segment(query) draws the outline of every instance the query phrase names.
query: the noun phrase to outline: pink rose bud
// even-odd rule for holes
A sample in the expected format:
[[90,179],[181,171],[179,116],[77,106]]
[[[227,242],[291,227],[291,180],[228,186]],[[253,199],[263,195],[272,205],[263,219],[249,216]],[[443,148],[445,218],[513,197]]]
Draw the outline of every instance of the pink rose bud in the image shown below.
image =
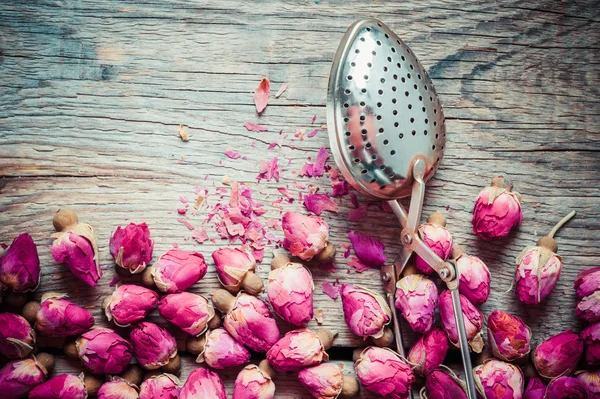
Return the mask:
[[437,288],[433,281],[421,274],[412,274],[404,277],[396,283],[396,296],[395,307],[401,311],[404,317],[414,331],[423,334],[427,334],[432,329],[435,313],[439,300]]
[[359,391],[358,381],[352,377],[342,375],[342,369],[337,364],[331,363],[324,363],[311,367],[302,369],[298,374],[299,381],[309,392],[315,399],[335,399],[339,397],[355,397]]
[[511,191],[513,186],[511,182],[502,176],[497,176],[492,179],[492,186],[484,189],[480,192],[475,202],[472,221],[473,232],[481,238],[488,240],[507,236],[512,228],[520,224],[522,220],[522,213],[520,201],[520,194]]
[[462,252],[462,249],[456,247],[458,254],[456,258],[456,267],[460,277],[459,284],[459,292],[472,302],[475,305],[480,305],[487,301],[490,293],[490,272],[486,265],[476,256],[469,256]]
[[407,359],[413,370],[417,374],[421,376],[426,376],[442,364],[446,356],[449,346],[447,338],[444,332],[440,328],[435,328],[426,335],[420,337],[409,351]]
[[213,306],[224,314],[224,327],[236,340],[252,350],[259,352],[267,352],[279,339],[280,333],[275,320],[273,319],[269,310],[265,303],[256,297],[242,292],[239,293],[237,297],[233,297],[227,290],[217,290],[212,295]]
[[53,221],[54,226],[57,232],[52,235],[55,240],[51,247],[53,258],[60,263],[64,263],[75,276],[90,286],[96,286],[102,275],[102,271],[100,267],[99,261],[97,241],[93,229],[90,225],[78,222],[77,214],[70,210],[59,210],[55,215]]
[[197,252],[172,249],[164,253],[159,258],[152,266],[152,274],[154,282],[160,291],[168,293],[173,293],[185,291],[205,276],[207,271],[207,266],[203,255]]
[[313,295],[314,285],[311,273],[302,265],[298,263],[289,263],[281,267],[274,269],[269,274],[268,280],[267,297],[275,312],[285,320],[295,326],[301,326],[306,324],[313,318]]
[[494,356],[504,361],[511,362],[528,356],[530,351],[531,331],[529,327],[519,318],[500,310],[493,310],[488,317],[487,330],[488,338],[488,342],[491,351]]
[[[424,243],[428,245],[438,256],[444,260],[448,259],[452,255],[453,240],[449,230],[445,228],[446,220],[444,216],[438,212],[434,212],[429,217],[426,223],[420,225],[419,229],[419,233]],[[420,257],[416,254],[415,259],[415,267],[425,274],[431,274],[434,270]]]
[[33,291],[38,287],[41,273],[40,262],[36,245],[31,237],[26,233],[18,236],[14,239],[11,245],[0,258],[0,289],[11,289],[15,292],[24,292]]
[[546,379],[551,379],[563,375],[569,375],[575,371],[584,350],[584,344],[582,339],[571,330],[567,330],[551,337],[539,345],[534,351],[532,357],[532,361],[540,376]]
[[24,358],[30,354],[36,341],[36,336],[35,332],[31,327],[28,321],[23,317],[19,315],[11,313],[0,313],[0,355],[13,359]]
[[154,242],[150,238],[150,232],[146,223],[137,224],[131,223],[124,228],[118,227],[111,237],[109,244],[110,253],[118,266],[129,270],[132,274],[141,273],[152,259],[153,247]]
[[217,374],[205,368],[199,368],[192,371],[188,377],[180,393],[179,399],[227,399],[227,396],[223,382]]
[[112,380],[104,383],[99,389],[97,395],[98,399],[139,399],[138,390],[136,386],[123,379],[119,377],[112,377]]
[[88,395],[83,378],[83,374],[78,375],[68,374],[62,374],[57,376],[56,376],[31,390],[28,397],[30,399],[86,399]]
[[25,358],[27,359],[8,361],[0,370],[0,391],[3,399],[18,399],[24,396],[35,387],[39,385],[45,381],[47,374],[47,370],[33,358]]
[[232,399],[274,399],[275,387],[272,379],[276,372],[270,368],[265,358],[258,366],[251,364],[245,367],[238,375],[235,381],[234,390]]
[[585,371],[578,373],[577,378],[581,383],[588,394],[588,399],[600,399],[600,369],[595,371]]
[[78,354],[85,368],[94,374],[106,374],[113,375],[122,373],[129,364],[132,358],[132,348],[129,342],[117,334],[113,330],[106,328],[95,328],[80,336],[76,341],[76,346]]
[[288,212],[282,216],[282,227],[284,234],[284,239],[283,246],[290,251],[292,256],[296,256],[304,260],[310,260],[327,246],[329,235],[329,228],[325,221],[321,217],[315,216],[306,216],[298,213]]
[[468,399],[466,384],[461,380],[451,370],[444,367],[434,370],[426,376],[425,389],[427,394],[426,399]]
[[159,307],[159,312],[161,316],[187,333],[194,336],[198,336],[202,334],[206,331],[208,323],[215,315],[214,309],[209,303],[207,299],[200,295],[187,292],[180,292],[182,293],[170,294],[162,298]]
[[549,384],[546,390],[546,394],[545,398],[586,399],[589,397],[584,386],[579,379],[573,377],[563,376],[552,380]]
[[304,367],[313,366],[329,359],[325,351],[331,347],[334,338],[337,333],[328,330],[320,329],[315,332],[309,329],[303,328],[288,332],[274,345],[269,350],[266,355],[267,359],[274,369],[281,372],[298,370]]
[[252,295],[257,295],[263,290],[264,286],[262,279],[255,274],[256,266],[256,261],[252,255],[238,248],[222,248],[213,252],[212,257],[214,261],[219,281],[225,289],[234,294],[242,290]]
[[596,366],[600,366],[600,322],[591,325],[584,329],[580,334],[581,339],[585,342],[585,362],[588,366],[592,367]]
[[583,298],[592,294],[600,289],[600,267],[595,267],[579,272],[577,276],[575,281],[574,286],[578,299],[583,299]]
[[154,376],[153,376],[143,382],[140,387],[139,399],[177,399],[179,396],[180,386],[180,380],[174,375],[164,373]]
[[224,328],[219,328],[206,333],[204,344],[204,349],[199,355],[196,361],[199,363],[204,362],[210,367],[216,369],[221,369],[229,367],[239,366],[249,362],[251,356],[247,349],[233,338]]
[[546,392],[546,385],[543,380],[537,377],[534,377],[529,380],[524,392],[523,399],[544,399]]
[[[481,311],[474,306],[464,295],[460,294],[460,299],[467,336],[469,345],[474,352],[479,353],[483,350],[484,343],[481,330],[484,324],[484,317]],[[454,316],[454,311],[452,303],[451,293],[448,289],[440,293],[439,302],[439,309],[442,327],[446,333],[450,342],[455,346],[459,348],[459,338]]]
[[524,386],[524,377],[520,368],[512,364],[495,359],[489,359],[481,365],[474,367],[473,372],[476,386],[480,393],[483,393],[487,399],[521,399]]
[[47,293],[42,296],[41,305],[36,318],[35,328],[41,333],[47,336],[54,337],[63,337],[80,334],[89,330],[94,324],[94,318],[89,310],[83,308],[70,301],[63,299],[68,295],[56,293]]
[[149,289],[139,286],[131,284],[121,284],[107,300],[104,309],[107,317],[109,321],[114,320],[115,324],[122,327],[126,327],[145,318],[156,306],[159,301],[159,297],[157,293]]
[[175,338],[163,327],[153,323],[147,322],[141,322],[134,327],[130,333],[130,338],[134,354],[141,366],[148,370],[154,370],[167,364],[171,358],[175,357],[177,353],[177,346]]
[[352,333],[365,339],[368,337],[381,338],[384,334],[385,327],[390,323],[392,316],[391,311],[388,305],[381,295],[367,289],[361,287],[343,283],[341,293],[342,303],[345,321]]
[[363,350],[355,364],[356,375],[365,389],[390,399],[404,399],[408,398],[415,378],[410,366],[395,352],[387,348],[373,347],[368,347]]
[[575,311],[576,315],[589,323],[594,323],[600,320],[600,290],[599,290],[586,297],[585,297],[578,302]]

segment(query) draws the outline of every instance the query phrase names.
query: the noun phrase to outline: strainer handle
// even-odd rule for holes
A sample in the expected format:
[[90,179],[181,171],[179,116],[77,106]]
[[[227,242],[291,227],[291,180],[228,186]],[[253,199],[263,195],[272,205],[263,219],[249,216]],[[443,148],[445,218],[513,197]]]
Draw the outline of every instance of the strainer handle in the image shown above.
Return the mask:
[[464,369],[469,399],[477,399],[473,374],[473,372],[466,332],[458,288],[451,289],[451,294],[455,319],[455,321],[458,331],[460,350]]

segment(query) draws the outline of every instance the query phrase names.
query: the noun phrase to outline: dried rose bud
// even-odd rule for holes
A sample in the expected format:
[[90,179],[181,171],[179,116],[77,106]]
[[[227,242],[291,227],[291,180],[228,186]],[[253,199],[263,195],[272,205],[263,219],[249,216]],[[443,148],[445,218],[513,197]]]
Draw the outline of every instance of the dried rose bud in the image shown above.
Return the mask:
[[288,263],[282,267],[272,270],[269,274],[267,292],[267,297],[275,312],[285,320],[295,326],[301,326],[307,324],[313,317],[313,295],[314,285],[311,273],[302,265],[298,263]]
[[131,223],[124,228],[118,227],[112,235],[109,244],[110,253],[118,266],[129,270],[131,274],[141,273],[152,258],[153,246],[154,242],[150,238],[150,232],[146,223],[137,224]]
[[232,399],[274,399],[275,386],[272,380],[275,374],[275,372],[269,365],[266,359],[265,359],[260,362],[258,366],[251,364],[245,367],[238,375],[235,381],[234,390]]
[[595,292],[600,290],[600,267],[595,267],[579,272],[577,276],[575,281],[574,286],[578,299],[581,299],[594,293]]
[[588,394],[588,399],[600,399],[600,369],[595,371],[585,371],[578,373],[577,378],[582,384],[584,388]]
[[269,350],[266,355],[267,359],[274,369],[281,372],[298,370],[304,367],[313,366],[329,359],[325,351],[331,347],[334,338],[337,333],[324,329],[320,329],[315,332],[309,329],[303,328],[290,331],[287,333],[274,345]]
[[54,215],[53,223],[57,232],[50,237],[55,238],[51,248],[53,257],[57,262],[65,264],[76,277],[90,286],[96,286],[99,280],[102,276],[102,271],[100,267],[99,261],[97,241],[93,229],[90,225],[78,222],[77,216],[74,211],[66,210],[60,210]]
[[0,313],[0,344],[0,355],[13,359],[23,358],[29,355],[32,350],[36,340],[35,332],[27,320],[21,316],[11,313]]
[[359,391],[359,385],[356,378],[342,375],[342,370],[337,364],[329,363],[323,363],[315,366],[303,369],[298,374],[299,382],[304,386],[315,399],[335,399],[339,397],[355,397]]
[[580,334],[581,339],[585,342],[585,363],[589,366],[600,366],[600,322],[591,325],[584,329]]
[[163,327],[153,323],[147,322],[141,322],[134,327],[130,333],[130,338],[134,354],[141,366],[148,370],[153,370],[165,365],[177,354],[177,346],[175,338]]
[[492,179],[491,187],[484,188],[479,194],[474,205],[472,223],[474,233],[484,239],[489,240],[502,237],[507,236],[512,228],[520,224],[523,218],[520,200],[520,194],[511,191],[513,187],[512,182],[502,176],[497,176]]
[[391,399],[405,399],[409,396],[415,377],[410,367],[398,354],[387,348],[373,347],[366,347],[362,352],[354,364],[357,377],[365,389]]
[[487,399],[521,399],[524,386],[524,377],[520,368],[512,364],[495,359],[489,359],[481,365],[477,366],[473,369],[473,373],[476,385],[479,392],[484,394]]
[[36,245],[31,237],[27,233],[18,235],[14,240],[11,245],[0,258],[0,289],[11,289],[15,292],[24,292],[33,291],[38,287],[41,273],[40,262]]
[[191,372],[181,390],[179,398],[182,399],[227,399],[227,396],[223,382],[217,374],[205,368],[198,368]]
[[594,323],[600,320],[600,290],[599,290],[586,297],[585,297],[578,302],[575,311],[576,315],[581,318],[585,320],[589,323]]
[[135,322],[142,320],[155,308],[159,301],[159,297],[157,293],[149,289],[139,286],[131,284],[121,284],[107,300],[104,309],[107,317],[109,321],[114,320],[115,324],[122,327],[126,327]]
[[433,281],[421,274],[413,274],[404,277],[396,283],[396,294],[395,307],[401,311],[404,317],[414,331],[423,334],[429,333],[433,325],[435,313],[439,300],[437,288]]
[[[453,241],[452,236],[448,229],[445,228],[446,220],[444,216],[438,212],[433,212],[428,218],[426,223],[420,225],[419,229],[419,233],[424,243],[428,245],[438,256],[444,260],[448,259],[452,255]],[[434,271],[429,264],[416,254],[415,259],[415,267],[425,274],[430,274]]]
[[256,297],[245,293],[241,292],[235,298],[227,290],[217,290],[212,295],[213,306],[224,314],[224,327],[236,340],[252,350],[259,352],[267,352],[279,339],[280,333],[275,320],[273,319],[269,310],[265,303]]
[[540,344],[534,351],[532,355],[532,361],[536,369],[541,377],[548,379],[554,378],[563,375],[569,375],[575,371],[584,350],[584,344],[581,338],[571,330],[567,330],[551,337]]
[[288,212],[282,216],[282,227],[284,234],[284,239],[283,246],[290,251],[292,256],[296,256],[304,260],[310,260],[328,245],[329,233],[329,228],[325,221],[321,217],[315,216],[306,216],[298,213]]
[[88,395],[83,378],[84,378],[83,374],[78,375],[68,374],[62,374],[52,378],[31,390],[28,397],[30,399],[86,399]]
[[487,301],[490,293],[490,272],[486,265],[476,256],[470,256],[463,253],[456,258],[456,266],[459,276],[459,292],[472,302],[475,305],[480,305]]
[[384,328],[390,323],[392,316],[390,308],[384,299],[377,293],[361,287],[343,283],[341,293],[344,316],[346,323],[353,334],[366,339],[367,337],[380,338],[384,335]]
[[180,292],[182,293],[170,294],[162,298],[159,307],[159,312],[161,316],[187,333],[194,336],[198,336],[202,334],[206,331],[208,323],[215,315],[214,309],[209,303],[207,299],[200,295],[187,292]]
[[174,293],[184,291],[200,280],[206,275],[207,267],[205,260],[202,254],[192,251],[187,251],[176,249],[171,249],[164,253],[159,258],[152,266],[152,275],[155,283],[160,291],[168,293]]
[[585,387],[579,379],[572,377],[563,376],[552,380],[548,385],[545,398],[555,398],[578,399],[587,399],[588,397]]
[[143,382],[140,387],[139,399],[176,399],[179,397],[180,385],[180,381],[175,375],[163,373],[155,376],[153,376]]
[[106,374],[113,375],[122,373],[129,364],[132,358],[132,348],[129,342],[117,334],[113,330],[106,328],[95,328],[80,336],[76,341],[76,346],[77,352],[85,368],[94,374]]
[[256,261],[252,255],[238,248],[222,248],[213,252],[212,257],[214,261],[217,272],[218,278],[224,288],[234,294],[242,290],[252,295],[257,295],[263,290],[264,286],[262,279],[255,274],[256,266]]
[[242,365],[249,362],[251,356],[247,349],[233,338],[224,328],[219,328],[207,332],[205,336],[204,347],[196,360],[199,363],[204,362],[210,367],[216,369],[220,369]]
[[420,337],[409,351],[407,359],[409,364],[413,367],[413,371],[420,376],[426,376],[431,372],[442,364],[446,356],[449,346],[447,338],[444,332],[440,328],[435,328],[426,335]]
[[35,328],[41,333],[47,336],[54,337],[63,337],[77,335],[87,331],[94,325],[94,318],[89,310],[83,308],[70,301],[64,299],[68,295],[56,293],[47,293],[42,296],[41,305],[36,318]]
[[456,375],[452,370],[445,368],[441,368],[433,371],[426,376],[425,389],[427,393],[426,399],[468,399],[466,384],[461,380]]
[[106,382],[102,385],[98,391],[97,395],[98,399],[138,399],[138,388],[134,385],[123,379],[119,377],[113,377],[110,381]]
[[546,385],[541,378],[534,377],[529,380],[524,392],[523,399],[544,399],[546,391]]
[[530,351],[531,331],[529,327],[519,318],[500,310],[494,310],[489,314],[487,326],[488,342],[491,351],[494,356],[504,361],[511,362],[528,356]]
[[[474,306],[464,295],[460,294],[460,301],[469,345],[474,352],[481,353],[484,345],[481,331],[484,324],[484,317],[481,311]],[[454,315],[454,309],[452,303],[451,293],[448,289],[440,293],[439,302],[439,308],[442,327],[446,333],[450,342],[455,346],[459,348],[459,337]]]
[[45,381],[47,374],[47,370],[33,358],[25,358],[27,359],[8,361],[0,370],[0,391],[3,399],[18,399],[24,396],[35,387],[39,385]]

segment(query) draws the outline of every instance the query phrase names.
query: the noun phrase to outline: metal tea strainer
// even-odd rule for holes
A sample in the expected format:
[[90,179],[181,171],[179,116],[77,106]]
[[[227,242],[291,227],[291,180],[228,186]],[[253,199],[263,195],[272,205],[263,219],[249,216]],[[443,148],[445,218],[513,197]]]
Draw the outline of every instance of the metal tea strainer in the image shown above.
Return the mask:
[[[394,310],[395,284],[412,253],[415,252],[435,270],[451,291],[456,323],[458,327],[460,348],[467,381],[469,398],[476,399],[472,368],[458,289],[458,273],[452,261],[443,261],[422,241],[418,233],[426,181],[433,176],[443,155],[445,143],[445,120],[439,100],[430,78],[416,57],[403,41],[385,25],[376,19],[362,19],[351,25],[344,36],[334,59],[329,80],[327,110],[330,144],[336,163],[349,183],[364,194],[387,200],[402,225],[401,239],[403,250],[392,266],[382,267],[382,277],[389,305]],[[397,312],[393,311],[394,332],[398,352],[405,357]],[[408,215],[396,199],[411,196]]]

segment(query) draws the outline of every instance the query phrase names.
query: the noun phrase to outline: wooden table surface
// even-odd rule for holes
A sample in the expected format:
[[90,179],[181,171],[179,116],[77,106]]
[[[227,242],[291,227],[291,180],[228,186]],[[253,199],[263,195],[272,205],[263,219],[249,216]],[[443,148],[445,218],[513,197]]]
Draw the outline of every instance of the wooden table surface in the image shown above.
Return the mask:
[[[323,129],[313,138],[293,138],[298,128],[308,132],[326,123],[326,87],[332,57],[346,28],[357,18],[371,15],[387,23],[418,55],[436,85],[447,119],[447,148],[441,167],[427,188],[424,215],[441,209],[457,242],[485,261],[492,272],[492,294],[481,310],[504,309],[528,321],[536,343],[563,329],[583,327],[574,314],[573,280],[580,270],[600,265],[600,136],[600,8],[597,1],[506,1],[502,2],[402,1],[174,1],[100,1],[51,0],[32,2],[5,0],[0,5],[0,241],[9,244],[18,233],[29,232],[38,245],[42,264],[42,282],[34,297],[49,291],[68,292],[73,302],[91,307],[98,325],[109,325],[99,307],[115,274],[107,243],[117,225],[146,221],[155,241],[155,258],[174,244],[202,252],[209,263],[209,274],[191,290],[205,295],[218,287],[210,253],[228,242],[195,244],[188,229],[177,221],[181,195],[194,201],[194,185],[214,192],[225,177],[252,185],[256,199],[270,209],[265,218],[279,218],[282,210],[270,204],[282,196],[276,189],[284,186],[297,197],[297,180],[330,192],[329,179],[299,178],[296,171],[322,146],[328,147],[327,133]],[[553,294],[540,306],[521,306],[510,289],[515,270],[515,257],[573,208],[578,216],[557,234],[565,267]],[[49,251],[53,213],[61,207],[73,208],[96,229],[104,273],[100,286],[90,289],[53,260]],[[486,243],[472,234],[470,222],[473,200],[495,174],[508,174],[523,197],[524,223],[506,238]],[[331,357],[351,368],[350,349],[362,344],[344,325],[340,302],[322,294],[322,282],[339,280],[382,290],[377,269],[356,273],[338,251],[335,272],[314,271],[316,308],[324,310],[323,326],[340,331]],[[374,201],[359,195],[360,204],[368,204],[368,217],[349,223],[350,199],[343,196],[338,214],[324,213],[335,245],[348,244],[348,229],[376,236],[384,242],[389,260],[400,251],[398,223]],[[256,113],[251,95],[263,77],[269,78],[273,89],[269,106],[260,118]],[[256,182],[260,161],[278,156],[282,170],[280,182]],[[277,398],[308,398],[291,374],[277,377]],[[267,126],[268,132],[248,132],[243,125],[247,121]],[[266,278],[273,245],[269,245],[259,275]],[[266,151],[282,130],[287,137],[280,149]],[[230,394],[237,370],[222,372]],[[61,359],[58,371],[76,371],[78,364]],[[189,222],[200,227],[207,210],[188,216]],[[306,212],[302,204],[282,202],[283,210]],[[183,143],[178,136],[180,123],[185,125],[191,140]],[[247,159],[228,159],[223,153],[231,147]],[[185,356],[184,378],[195,366],[190,356]],[[273,94],[286,82],[290,88],[277,100]],[[404,331],[409,343],[415,337]],[[362,398],[375,397],[363,391]],[[209,235],[217,237],[209,224]]]

